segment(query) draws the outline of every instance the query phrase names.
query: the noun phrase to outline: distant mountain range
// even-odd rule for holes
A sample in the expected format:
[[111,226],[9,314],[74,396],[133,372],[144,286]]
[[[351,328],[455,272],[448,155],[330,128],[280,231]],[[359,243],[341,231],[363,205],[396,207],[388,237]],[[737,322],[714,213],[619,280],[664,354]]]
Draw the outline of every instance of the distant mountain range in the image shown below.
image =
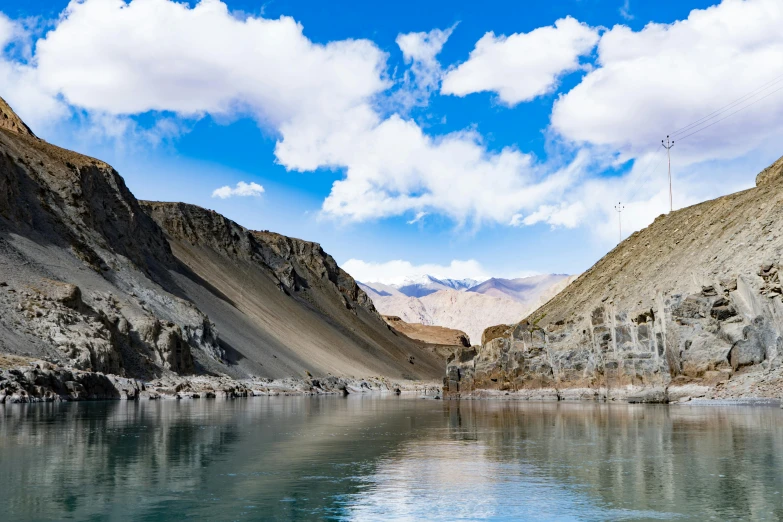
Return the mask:
[[462,291],[467,290],[478,285],[481,281],[474,279],[440,279],[430,275],[420,275],[406,278],[402,283],[392,285],[374,282],[365,284],[380,296],[398,296],[402,295],[410,297],[423,297],[442,290],[453,290]]
[[369,296],[381,314],[397,316],[409,323],[418,323],[461,330],[468,334],[472,343],[478,343],[485,328],[499,324],[515,323],[563,289],[574,277],[562,274],[547,274],[514,279],[494,278],[483,281],[472,279],[442,279],[429,275],[411,277],[398,284],[386,284],[373,282],[358,284]]

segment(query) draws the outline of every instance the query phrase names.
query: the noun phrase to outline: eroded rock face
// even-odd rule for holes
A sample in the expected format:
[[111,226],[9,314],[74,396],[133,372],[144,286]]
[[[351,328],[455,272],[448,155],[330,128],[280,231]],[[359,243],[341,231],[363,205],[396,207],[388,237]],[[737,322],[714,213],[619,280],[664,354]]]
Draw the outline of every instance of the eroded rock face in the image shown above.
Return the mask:
[[26,367],[13,368],[0,370],[0,404],[8,403],[50,402],[64,400],[100,400],[119,399],[136,400],[144,395],[144,385],[140,381],[96,372],[81,371],[53,365],[42,360]]
[[[728,394],[783,393],[783,302],[779,271],[783,262],[783,184],[779,183],[783,158],[759,175],[757,188],[661,216],[650,227],[632,235],[528,319],[508,330],[504,325],[488,333],[474,357],[457,358],[449,363],[444,385],[451,396],[509,395],[527,398],[592,399],[624,399],[636,402],[682,400],[694,393],[724,397]],[[735,382],[744,382],[741,390]]]
[[172,239],[187,240],[190,244],[205,246],[232,258],[255,262],[266,268],[273,274],[281,290],[292,292],[306,290],[313,281],[324,282],[324,286],[337,294],[347,309],[360,306],[378,316],[372,302],[352,277],[339,267],[333,258],[324,251],[319,244],[297,239],[266,231],[251,231],[213,211],[190,204],[142,201],[142,207],[166,232]]
[[203,350],[207,356],[220,360],[223,356],[213,324],[194,305],[164,290],[158,275],[177,265],[162,229],[143,211],[116,171],[104,162],[56,147],[37,138],[0,98],[0,279],[5,284],[0,290],[0,352],[44,356],[75,368],[116,374],[155,375],[163,371],[190,373],[195,369],[191,349]]
[[8,105],[3,98],[0,98],[0,128],[1,128],[23,135],[35,138],[35,136],[31,130],[15,113]]
[[183,337],[181,328],[172,322],[162,322],[151,314],[124,306],[112,295],[90,295],[91,306],[84,302],[79,287],[58,281],[42,279],[35,284],[19,290],[7,285],[0,289],[0,309],[5,310],[4,320],[17,324],[19,328],[33,336],[46,341],[56,349],[56,359],[76,369],[120,375],[128,373],[129,358],[134,355],[135,362],[142,361],[143,367],[131,369],[130,374],[153,375],[160,368],[183,374],[193,373],[194,368],[190,345]]
[[766,371],[780,370],[783,359],[783,337],[779,326],[783,318],[783,306],[779,293],[770,293],[764,285],[755,288],[743,281],[728,280],[721,284],[705,286],[700,294],[660,296],[658,310],[619,310],[609,305],[597,306],[590,314],[575,321],[552,323],[542,327],[523,322],[512,329],[509,334],[494,339],[480,347],[465,351],[449,363],[445,384],[452,395],[474,394],[481,391],[508,392],[547,396],[555,395],[560,398],[626,399],[655,402],[668,402],[666,388],[672,384],[698,383],[710,387],[726,382],[738,371],[746,367],[761,367]]

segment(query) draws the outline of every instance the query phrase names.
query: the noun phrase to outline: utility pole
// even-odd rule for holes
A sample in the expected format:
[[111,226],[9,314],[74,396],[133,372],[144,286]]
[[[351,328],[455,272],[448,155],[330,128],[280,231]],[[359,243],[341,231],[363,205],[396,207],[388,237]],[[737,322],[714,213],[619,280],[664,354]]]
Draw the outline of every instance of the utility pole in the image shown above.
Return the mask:
[[662,140],[662,146],[667,149],[668,165],[669,188],[670,196],[670,213],[673,209],[672,187],[671,166],[670,150],[674,145],[674,141],[669,139],[671,138],[667,134],[666,141]]
[[622,232],[621,217],[621,213],[624,209],[624,205],[621,204],[621,202],[617,202],[619,203],[614,207],[615,209],[618,213],[618,221],[619,235],[619,239],[618,243],[623,241],[622,240]]

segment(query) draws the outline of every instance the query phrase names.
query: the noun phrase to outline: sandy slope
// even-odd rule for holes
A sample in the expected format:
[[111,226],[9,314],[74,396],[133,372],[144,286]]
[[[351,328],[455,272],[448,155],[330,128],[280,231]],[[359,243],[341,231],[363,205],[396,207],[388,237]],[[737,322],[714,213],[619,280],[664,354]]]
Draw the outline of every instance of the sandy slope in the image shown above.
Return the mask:
[[[226,350],[230,369],[237,372],[276,378],[288,376],[302,376],[308,371],[316,376],[330,374],[352,376],[384,375],[396,378],[431,378],[442,373],[442,360],[403,336],[396,335],[371,311],[358,306],[349,311],[342,300],[311,283],[306,296],[283,292],[276,283],[252,261],[232,259],[207,247],[172,238],[171,242],[174,253],[198,278],[177,271],[173,275],[190,299],[214,321],[221,333],[221,344]],[[415,357],[414,365],[408,362],[410,355]],[[202,211],[194,207],[191,211]]]

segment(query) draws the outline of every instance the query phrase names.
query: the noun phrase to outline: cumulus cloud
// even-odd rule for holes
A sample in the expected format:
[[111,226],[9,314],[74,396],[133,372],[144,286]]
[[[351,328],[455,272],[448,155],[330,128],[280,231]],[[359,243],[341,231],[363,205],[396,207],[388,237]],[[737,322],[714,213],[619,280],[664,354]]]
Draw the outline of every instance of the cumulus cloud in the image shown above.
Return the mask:
[[496,153],[488,152],[479,135],[472,132],[458,132],[435,138],[427,135],[413,122],[394,116],[353,136],[352,143],[328,145],[321,149],[320,154],[339,154],[341,164],[347,165],[345,178],[334,183],[331,193],[324,202],[323,208],[328,214],[352,221],[360,221],[403,214],[410,211],[436,211],[450,217],[459,223],[506,223],[515,212],[533,207],[543,199],[552,198],[566,190],[581,174],[581,157],[565,168],[555,169],[537,164],[532,156],[510,146]]
[[18,26],[6,16],[0,12],[0,48],[5,48],[15,37],[18,30]]
[[[494,277],[502,277],[498,274],[490,274],[477,260],[452,260],[448,265],[432,264],[423,264],[417,265],[405,260],[395,260],[383,262],[368,262],[356,259],[350,259],[340,265],[357,280],[368,283],[373,282],[388,284],[401,284],[407,279],[413,278],[424,275],[430,275],[439,279],[475,279],[481,281]],[[535,272],[527,272],[511,273],[507,277],[522,277],[535,275]]]
[[460,96],[485,91],[495,92],[504,104],[514,105],[551,92],[556,86],[559,77],[580,67],[579,58],[591,52],[599,38],[598,31],[569,16],[556,21],[554,26],[538,28],[528,33],[516,33],[509,36],[497,36],[491,32],[484,35],[477,43],[468,60],[447,73],[443,80],[441,93]]
[[[612,206],[619,200],[626,206],[622,216],[625,235],[646,225],[669,208],[669,198],[666,154],[659,142],[668,133],[676,140],[672,158],[675,209],[752,186],[757,172],[780,155],[779,143],[783,130],[783,76],[770,64],[783,62],[783,37],[777,29],[783,21],[783,12],[775,0],[726,1],[716,7],[692,11],[687,19],[670,24],[649,24],[638,32],[621,25],[603,33],[598,48],[597,64],[576,87],[556,100],[551,119],[551,131],[587,152],[598,170],[612,169],[632,159],[632,168],[622,176],[586,176],[555,199],[544,200],[533,212],[519,212],[508,223],[514,227],[545,223],[555,227],[584,226],[605,242],[617,240],[618,217]],[[685,127],[739,98],[741,102],[693,127]],[[705,127],[727,116],[731,119]],[[703,131],[691,136],[686,135],[703,127]]]
[[237,187],[232,188],[229,186],[224,186],[214,190],[212,194],[213,198],[225,199],[237,196],[241,197],[260,196],[266,191],[263,186],[254,182],[248,183],[243,181],[239,181],[236,186]]
[[454,27],[445,30],[435,29],[429,32],[416,32],[397,35],[396,43],[402,52],[405,63],[411,67],[404,72],[402,87],[395,94],[393,101],[398,103],[404,111],[416,106],[426,105],[430,95],[438,90],[442,74],[441,66],[436,57],[440,52],[453,31]]
[[[518,226],[546,223],[552,226],[602,228],[616,216],[604,209],[604,199],[628,201],[629,224],[651,218],[665,189],[660,177],[642,173],[640,165],[624,176],[601,179],[594,173],[645,158],[664,134],[706,114],[779,74],[770,64],[783,63],[783,38],[778,30],[783,22],[778,0],[727,0],[719,6],[691,13],[687,19],[670,25],[650,24],[638,32],[619,25],[601,35],[595,65],[576,87],[556,100],[547,137],[563,145],[568,161],[556,151],[543,161],[514,146],[491,150],[477,131],[470,129],[435,136],[407,116],[407,108],[423,105],[442,81],[441,93],[460,95],[492,90],[509,106],[552,91],[562,75],[580,68],[580,59],[593,51],[600,32],[568,17],[551,26],[504,37],[489,33],[480,40],[466,62],[448,71],[445,77],[437,58],[452,29],[398,35],[397,41],[407,68],[400,81],[389,75],[386,53],[369,40],[345,40],[319,44],[312,42],[294,19],[236,16],[220,0],[202,0],[196,4],[163,0],[83,0],[70,3],[52,30],[37,42],[31,59],[10,56],[9,43],[25,38],[24,28],[0,14],[0,90],[35,130],[36,123],[80,113],[107,135],[146,132],[152,142],[182,133],[181,119],[209,114],[230,118],[250,114],[276,136],[275,158],[291,171],[338,170],[343,174],[322,204],[322,214],[343,220],[360,221],[407,215],[444,214],[460,225],[490,223]],[[783,106],[773,97],[732,118],[732,134],[719,125],[677,143],[675,206],[736,186],[729,173],[708,185],[696,183],[704,159],[748,157],[756,149],[772,150],[783,130]],[[157,122],[152,129],[138,129],[135,116],[149,112]],[[627,188],[640,179],[645,190]],[[387,110],[396,95],[397,112]]]
[[[203,0],[192,7],[169,0],[86,0],[69,4],[57,26],[36,44],[36,70],[44,87],[79,108],[121,117],[151,111],[166,111],[181,115],[250,113],[273,128],[279,137],[275,150],[278,162],[290,170],[310,171],[322,168],[344,169],[346,177],[336,182],[323,204],[323,213],[352,222],[420,212],[440,212],[460,223],[507,222],[511,216],[545,196],[550,198],[571,181],[573,171],[552,169],[538,164],[531,156],[513,147],[489,153],[480,135],[470,130],[433,138],[415,122],[398,114],[385,115],[376,107],[376,98],[391,86],[386,76],[386,55],[369,40],[346,40],[317,45],[304,36],[302,26],[289,17],[272,20],[249,17],[237,19],[220,0]],[[436,57],[450,33],[452,29],[400,35],[397,40],[419,93],[433,90],[441,72]]]
[[54,93],[43,87],[41,74],[35,67],[23,60],[16,59],[15,46],[21,46],[23,56],[28,54],[29,42],[31,37],[30,33],[23,23],[9,19],[5,14],[0,13],[0,88],[2,88],[2,95],[34,130],[46,127],[54,120],[64,117],[70,113],[66,105],[56,98]]
[[[702,10],[692,10],[687,19],[670,24],[649,24],[637,32],[621,24],[604,33],[598,46],[597,67],[586,75],[578,85],[555,102],[551,119],[553,129],[569,140],[608,148],[620,152],[625,158],[638,157],[660,146],[661,138],[758,88],[782,74],[777,64],[783,63],[783,12],[779,0],[727,0],[719,5]],[[734,158],[751,151],[773,138],[777,143],[783,131],[783,92],[779,92],[736,114],[724,123],[715,125],[686,139],[687,132],[677,133],[674,137],[677,143],[673,151],[679,166],[717,158]]]
[[72,105],[113,114],[135,114],[150,111],[169,111],[184,115],[229,114],[244,110],[273,125],[295,122],[312,124],[335,118],[386,87],[382,74],[385,67],[385,56],[373,43],[366,40],[345,40],[322,45],[314,44],[304,36],[302,26],[288,16],[273,20],[250,17],[240,19],[233,16],[220,0],[202,0],[193,7],[169,0],[85,0],[70,3],[56,27],[37,43],[36,58],[43,83],[51,91],[61,93]]

